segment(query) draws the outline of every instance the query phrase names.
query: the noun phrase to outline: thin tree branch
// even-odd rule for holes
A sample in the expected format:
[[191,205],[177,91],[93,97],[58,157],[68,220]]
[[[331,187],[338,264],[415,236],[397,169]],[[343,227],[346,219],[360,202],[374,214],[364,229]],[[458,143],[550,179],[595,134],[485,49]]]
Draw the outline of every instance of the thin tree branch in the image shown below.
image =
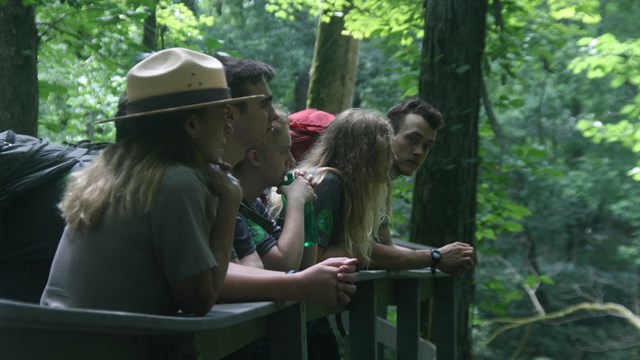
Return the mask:
[[76,39],[93,51],[99,56],[107,62],[117,66],[121,68],[126,68],[126,66],[122,64],[118,63],[114,61],[109,57],[101,53],[99,49],[98,49],[90,43],[78,35],[59,28],[55,25],[52,24],[51,27],[57,31],[61,33],[72,37]]
[[37,23],[37,25],[46,25],[44,30],[39,37],[40,39],[45,36],[50,29],[53,28],[57,29],[56,26],[66,18],[79,13],[86,13],[87,11],[91,11],[104,10],[104,7],[91,6],[85,9],[77,9],[76,11],[72,11],[64,14],[51,22],[45,22]]
[[537,315],[521,318],[498,318],[488,320],[493,323],[505,323],[488,336],[487,341],[481,346],[486,346],[494,340],[503,332],[519,327],[539,322],[563,318],[579,311],[598,312],[604,313],[604,315],[619,317],[624,319],[640,333],[640,317],[635,314],[627,308],[617,303],[582,303],[573,305],[559,311],[542,315]]
[[522,352],[524,351],[527,341],[531,332],[531,327],[532,326],[528,325],[525,330],[524,333],[520,339],[518,346],[518,347],[510,357],[510,360],[517,360]]
[[[522,287],[529,297],[533,306],[539,314],[544,315],[546,312],[540,302],[536,295],[536,291],[540,284],[540,282],[536,282],[536,286],[532,289],[524,284],[524,277],[521,276],[516,269],[512,266],[510,262],[501,257],[498,257],[498,261],[500,261],[505,267],[510,269],[517,279],[522,283]],[[537,275],[537,273],[533,272],[533,275]]]
[[503,153],[508,150],[508,145],[500,127],[496,116],[493,109],[491,100],[489,98],[486,87],[486,84],[483,77],[481,77],[481,95],[484,108],[486,113],[489,120],[490,125],[493,131],[498,142],[500,148]]

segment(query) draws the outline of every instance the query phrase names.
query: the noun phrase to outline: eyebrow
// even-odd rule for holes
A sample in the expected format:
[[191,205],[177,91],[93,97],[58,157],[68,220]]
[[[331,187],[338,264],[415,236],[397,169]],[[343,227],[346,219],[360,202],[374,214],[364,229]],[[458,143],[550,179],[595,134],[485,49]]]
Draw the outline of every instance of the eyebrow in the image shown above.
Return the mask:
[[[417,131],[414,131],[409,133],[406,135],[411,136],[412,135],[418,137],[421,141],[425,139],[425,138],[421,133]],[[427,142],[428,143],[435,143],[435,141],[433,140],[428,139]]]
[[268,96],[264,98],[261,102],[263,104],[267,103],[272,101],[273,97],[274,96]]

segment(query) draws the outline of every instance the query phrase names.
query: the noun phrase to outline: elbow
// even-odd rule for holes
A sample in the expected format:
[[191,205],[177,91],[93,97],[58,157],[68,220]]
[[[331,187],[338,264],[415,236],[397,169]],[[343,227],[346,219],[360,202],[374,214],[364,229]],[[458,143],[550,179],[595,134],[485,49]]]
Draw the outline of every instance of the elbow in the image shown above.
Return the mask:
[[203,316],[210,312],[213,307],[213,302],[211,305],[205,306],[201,308],[197,309],[192,313],[197,316]]
[[202,316],[208,313],[213,307],[217,300],[217,296],[213,292],[209,291],[199,291],[194,293],[193,293],[188,297],[184,297],[178,302],[179,306],[183,313],[188,314],[192,314],[198,316]]
[[188,310],[184,309],[185,313],[188,313],[193,314],[197,316],[203,316],[210,312],[213,307],[215,303],[215,299],[211,298],[209,299],[202,299],[201,301],[197,301],[196,303],[191,306],[190,305],[191,309]]

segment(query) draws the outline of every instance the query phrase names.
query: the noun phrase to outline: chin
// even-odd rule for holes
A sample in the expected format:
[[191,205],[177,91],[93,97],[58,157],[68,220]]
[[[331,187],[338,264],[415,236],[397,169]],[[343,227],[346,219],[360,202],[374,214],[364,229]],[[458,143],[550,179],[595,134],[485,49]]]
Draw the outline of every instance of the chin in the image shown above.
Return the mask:
[[396,171],[401,175],[406,176],[410,176],[414,174],[416,172],[417,168],[405,169],[400,168]]

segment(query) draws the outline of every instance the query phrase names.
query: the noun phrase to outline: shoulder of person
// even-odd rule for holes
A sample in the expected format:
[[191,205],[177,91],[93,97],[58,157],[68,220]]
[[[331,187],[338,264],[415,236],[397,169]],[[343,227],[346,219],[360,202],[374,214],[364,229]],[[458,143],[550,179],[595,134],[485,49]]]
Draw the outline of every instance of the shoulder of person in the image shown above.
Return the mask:
[[336,174],[332,168],[324,168],[314,169],[308,172],[314,176],[314,178],[320,180],[319,183],[332,184],[341,184],[341,177]]
[[196,169],[185,166],[179,165],[175,165],[177,166],[172,166],[167,169],[164,175],[163,182],[163,187],[174,188],[180,188],[192,186],[200,185],[204,184],[204,176],[202,172]]

